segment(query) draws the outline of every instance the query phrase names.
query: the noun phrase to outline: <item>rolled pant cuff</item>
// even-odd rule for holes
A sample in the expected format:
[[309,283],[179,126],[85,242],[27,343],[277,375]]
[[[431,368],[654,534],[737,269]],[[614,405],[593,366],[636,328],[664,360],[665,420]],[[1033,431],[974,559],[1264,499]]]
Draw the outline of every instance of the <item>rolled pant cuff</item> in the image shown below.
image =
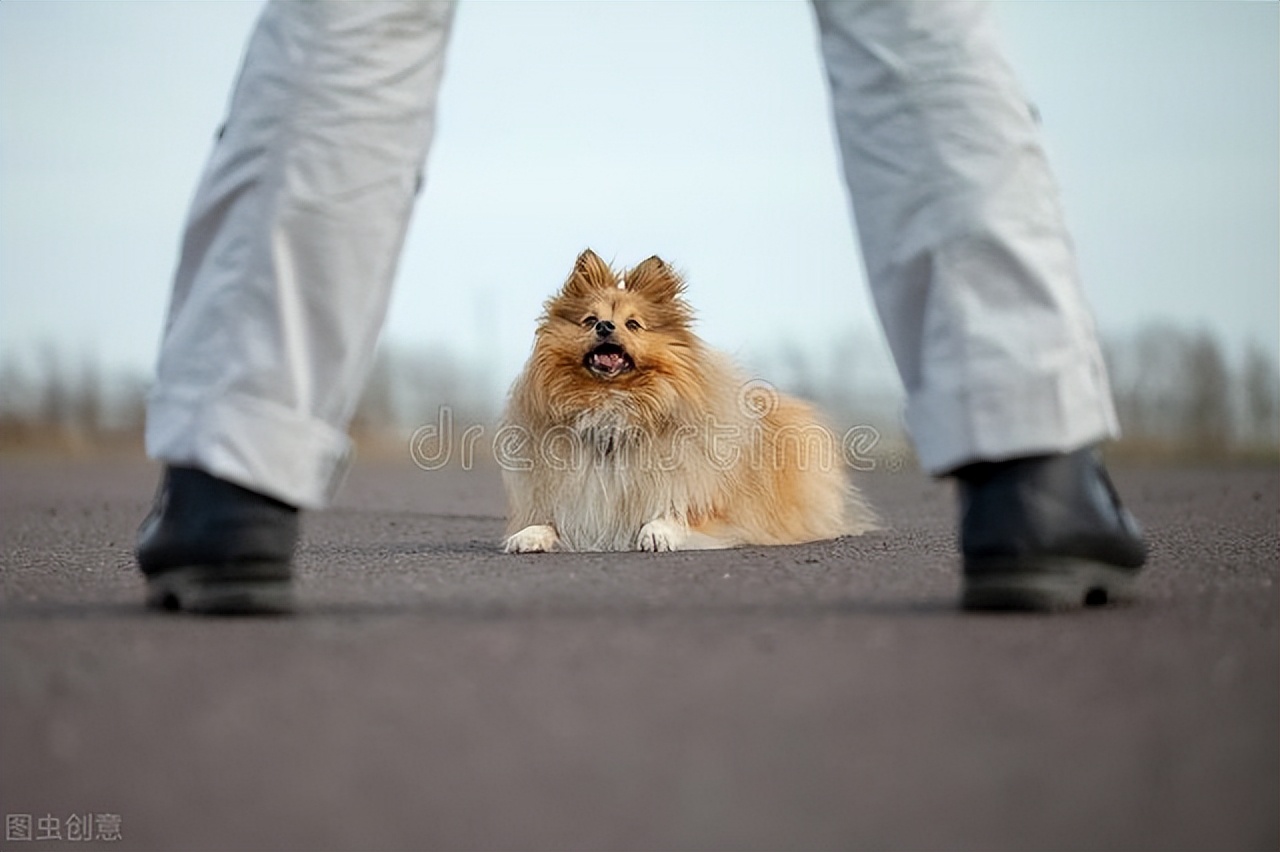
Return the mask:
[[926,390],[913,394],[907,405],[905,419],[923,468],[932,475],[944,475],[969,462],[996,461],[1026,456],[1069,451],[1118,436],[1119,429],[1104,368],[1100,361],[1072,364],[1052,375],[1025,378],[1018,382],[954,391]]
[[349,437],[328,424],[263,399],[232,393],[209,399],[207,393],[153,392],[149,399],[146,423],[146,447],[148,456],[171,465],[196,467],[210,474],[300,508],[317,509],[327,506],[343,481],[352,456],[352,445]]

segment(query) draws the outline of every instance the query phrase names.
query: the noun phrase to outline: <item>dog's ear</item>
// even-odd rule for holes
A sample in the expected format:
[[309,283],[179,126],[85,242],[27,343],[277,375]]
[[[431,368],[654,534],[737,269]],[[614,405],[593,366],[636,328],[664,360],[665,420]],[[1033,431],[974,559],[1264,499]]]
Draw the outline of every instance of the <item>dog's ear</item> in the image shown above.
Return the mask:
[[625,289],[645,296],[656,302],[671,301],[679,298],[684,293],[685,285],[680,275],[655,254],[638,265],[624,275]]
[[562,292],[564,296],[585,296],[597,290],[616,287],[617,279],[611,268],[598,255],[588,248],[579,255],[572,271],[565,283]]

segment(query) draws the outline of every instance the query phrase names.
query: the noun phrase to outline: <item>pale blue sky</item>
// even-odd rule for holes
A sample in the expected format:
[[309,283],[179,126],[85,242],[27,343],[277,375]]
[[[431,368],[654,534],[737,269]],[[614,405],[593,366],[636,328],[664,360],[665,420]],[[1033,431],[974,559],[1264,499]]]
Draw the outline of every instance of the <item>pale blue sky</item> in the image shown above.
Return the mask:
[[[743,355],[792,342],[819,359],[851,331],[882,349],[870,310],[837,163],[811,11],[806,3],[462,3],[449,51],[436,141],[403,261],[387,333],[397,345],[439,345],[492,365],[496,390],[507,385],[527,353],[538,308],[585,245],[626,265],[657,252],[687,271],[704,338]],[[1043,117],[1046,142],[1061,183],[1087,289],[1103,330],[1118,331],[1155,318],[1210,328],[1232,341],[1256,340],[1280,348],[1277,5],[1269,2],[1021,2],[996,5],[1009,56]],[[151,369],[185,209],[224,107],[258,3],[6,2],[0,15],[0,358],[27,360],[44,341],[112,368]],[[883,361],[861,366],[892,382]]]

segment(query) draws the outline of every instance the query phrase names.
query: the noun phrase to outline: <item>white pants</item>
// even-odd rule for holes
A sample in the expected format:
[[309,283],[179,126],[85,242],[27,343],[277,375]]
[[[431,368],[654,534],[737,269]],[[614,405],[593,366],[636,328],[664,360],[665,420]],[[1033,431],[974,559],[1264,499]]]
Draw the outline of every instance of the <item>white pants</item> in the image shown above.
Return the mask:
[[[451,3],[271,3],[265,9],[247,51],[228,120],[192,203],[147,419],[147,453],[167,463],[192,466],[307,509],[325,506],[340,483],[351,451],[346,429],[365,382],[431,135],[452,8]],[[938,474],[968,461],[1073,449],[1114,434],[1115,419],[1092,320],[1083,302],[1056,194],[1028,107],[995,48],[983,8],[970,2],[816,2],[845,167],[875,300],[908,394],[907,423],[925,469]]]

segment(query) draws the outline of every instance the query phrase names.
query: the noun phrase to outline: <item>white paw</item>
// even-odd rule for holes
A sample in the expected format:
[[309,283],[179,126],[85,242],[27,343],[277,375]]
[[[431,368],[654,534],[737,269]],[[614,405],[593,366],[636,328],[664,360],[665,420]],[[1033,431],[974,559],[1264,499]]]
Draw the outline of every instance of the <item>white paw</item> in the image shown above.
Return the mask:
[[555,529],[549,525],[531,525],[508,537],[504,545],[504,552],[511,553],[545,552],[552,550],[558,540]]
[[686,528],[679,522],[665,518],[659,518],[645,524],[640,530],[637,548],[642,551],[659,552],[681,550],[688,536]]

